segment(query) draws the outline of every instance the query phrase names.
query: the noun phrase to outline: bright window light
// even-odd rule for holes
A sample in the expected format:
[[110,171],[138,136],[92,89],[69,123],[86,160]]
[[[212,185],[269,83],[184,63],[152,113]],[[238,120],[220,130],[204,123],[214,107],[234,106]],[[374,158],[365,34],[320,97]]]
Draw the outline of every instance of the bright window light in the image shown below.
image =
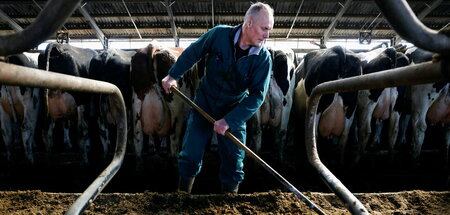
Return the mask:
[[[266,41],[265,45],[268,47],[287,48],[293,49],[299,54],[310,50],[319,49],[320,40],[316,39],[304,39],[306,38],[290,39],[271,38]],[[165,38],[161,39],[109,39],[109,48],[120,49],[137,49],[146,47],[150,43],[152,42],[162,46],[172,47],[176,46],[172,38]],[[385,43],[390,44],[390,40],[372,40],[371,44],[360,44],[358,39],[335,39],[327,42],[326,44],[328,48],[339,45],[348,49],[362,51],[369,50],[378,45]],[[93,39],[80,39],[76,40],[74,39],[69,42],[70,45],[82,48],[88,48],[98,50],[102,50],[103,48],[102,44],[97,40]],[[190,44],[196,40],[196,38],[184,38],[179,41],[180,47],[187,48]],[[55,41],[49,40],[37,46],[39,50],[44,50],[49,43]],[[407,47],[414,46],[410,43],[406,43],[400,43],[408,46]]]

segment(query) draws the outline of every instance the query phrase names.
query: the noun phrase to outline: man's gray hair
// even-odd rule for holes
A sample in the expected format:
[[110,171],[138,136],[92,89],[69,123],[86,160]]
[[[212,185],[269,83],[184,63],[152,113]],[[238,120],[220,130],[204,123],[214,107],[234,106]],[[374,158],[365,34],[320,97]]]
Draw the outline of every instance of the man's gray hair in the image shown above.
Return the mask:
[[269,16],[273,17],[274,12],[273,8],[269,5],[261,2],[255,2],[257,3],[253,3],[247,11],[244,18],[244,22],[247,22],[251,16],[257,15],[260,11],[264,9],[265,10],[268,12]]

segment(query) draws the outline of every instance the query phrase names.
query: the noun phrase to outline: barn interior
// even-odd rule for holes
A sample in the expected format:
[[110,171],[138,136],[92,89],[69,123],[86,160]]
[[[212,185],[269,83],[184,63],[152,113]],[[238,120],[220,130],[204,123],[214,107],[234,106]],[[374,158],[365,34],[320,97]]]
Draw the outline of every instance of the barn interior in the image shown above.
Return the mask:
[[[144,47],[152,41],[164,45],[185,47],[213,27],[219,25],[239,25],[251,2],[242,0],[233,1],[221,0],[174,1],[170,0],[83,0],[80,5],[58,30],[40,44],[29,51],[38,52],[54,41],[80,47],[101,50],[111,48],[133,50]],[[266,1],[275,11],[274,26],[267,41],[267,45],[290,47],[301,61],[305,53],[325,47],[340,45],[356,52],[367,51],[382,43],[392,46],[400,44],[412,45],[397,34],[373,0],[284,0],[280,1]],[[449,152],[442,145],[444,138],[438,125],[427,130],[419,165],[411,159],[410,144],[397,146],[393,163],[389,158],[387,141],[388,137],[387,131],[382,131],[382,145],[371,147],[357,164],[351,162],[358,143],[349,141],[344,165],[337,161],[336,146],[329,143],[319,144],[318,149],[323,163],[353,192],[395,192],[405,190],[421,190],[448,191],[450,187],[450,171],[442,163],[442,155]],[[0,144],[0,190],[35,190],[76,193],[82,192],[115,157],[112,149],[105,159],[100,156],[102,148],[94,142],[100,141],[94,134],[89,154],[89,166],[80,165],[80,153],[76,146],[69,150],[63,147],[62,124],[57,124],[55,131],[55,145],[51,152],[46,151],[41,139],[42,133],[35,134],[37,140],[34,149],[35,163],[31,165],[25,161],[22,146],[17,146],[14,151],[12,162],[7,160],[5,145]],[[165,193],[176,191],[178,178],[176,159],[171,157],[158,145],[154,152],[148,145],[143,148],[144,168],[137,170],[135,156],[128,144],[122,167],[102,192],[114,192],[137,193],[147,191]],[[296,133],[292,135],[296,142],[285,149],[285,159],[279,163],[274,154],[276,146],[271,135],[267,131],[259,156],[302,191],[331,192],[308,161],[304,137]],[[35,22],[48,1],[38,0],[0,1],[0,36],[22,31]],[[427,27],[436,31],[442,30],[450,25],[450,1],[438,0],[408,0],[407,2],[418,19]],[[278,189],[288,191],[280,182],[248,156],[245,161],[246,178],[242,184],[240,192],[244,193],[261,192]],[[214,147],[208,147],[204,160],[204,166],[194,186],[193,194],[207,194],[220,192],[220,183],[218,179],[218,157]],[[114,150],[115,136],[114,130],[110,135]],[[410,126],[407,131],[409,143],[412,137]],[[92,134],[99,132],[93,128]]]

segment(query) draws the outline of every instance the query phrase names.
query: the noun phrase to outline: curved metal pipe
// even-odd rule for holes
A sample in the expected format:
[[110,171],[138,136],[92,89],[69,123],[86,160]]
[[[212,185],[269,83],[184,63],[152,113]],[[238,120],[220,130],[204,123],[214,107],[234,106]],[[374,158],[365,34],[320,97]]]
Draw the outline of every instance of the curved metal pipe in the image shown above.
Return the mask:
[[126,132],[127,124],[125,106],[121,92],[115,85],[105,82],[71,76],[67,75],[19,66],[0,62],[0,84],[56,89],[61,89],[70,91],[91,92],[107,94],[111,94],[111,99],[113,106],[111,110],[115,116],[117,127],[117,143],[113,159],[109,165],[83,193],[68,210],[65,214],[81,214],[87,208],[90,201],[96,198],[120,168],[124,158],[126,149]]
[[117,89],[110,99],[111,103],[115,105],[115,109],[119,110],[115,116],[117,127],[117,142],[113,159],[106,169],[101,173],[72,205],[69,209],[65,214],[68,215],[75,215],[82,214],[86,210],[89,205],[89,203],[95,199],[118,171],[120,168],[124,158],[126,150],[127,134],[127,125],[126,110],[124,102],[122,95],[117,87],[114,84],[113,86]]
[[17,54],[32,49],[44,41],[57,31],[66,22],[67,18],[71,16],[75,9],[79,7],[79,3],[83,0],[67,0],[63,1],[59,0],[49,0],[34,22],[22,31],[7,35],[0,35],[0,56],[4,56],[13,54]]
[[[322,95],[338,92],[347,92],[366,89],[381,88],[405,85],[409,85],[422,84],[447,80],[442,73],[441,62],[435,63],[428,62],[411,66],[393,69],[381,72],[339,80],[322,83],[313,89],[308,105],[306,124],[306,144],[308,159],[311,164],[318,172],[327,185],[346,205],[352,214],[368,214],[368,212],[360,201],[345,187],[341,181],[334,176],[331,172],[321,161],[318,154],[316,140],[317,136],[316,129],[316,114],[319,101]],[[450,68],[445,68],[445,72],[449,72]]]
[[377,5],[394,30],[404,39],[412,43],[418,47],[427,50],[438,53],[450,52],[450,38],[443,34],[438,33],[438,32],[427,27],[418,19],[406,1],[407,0],[375,0]]

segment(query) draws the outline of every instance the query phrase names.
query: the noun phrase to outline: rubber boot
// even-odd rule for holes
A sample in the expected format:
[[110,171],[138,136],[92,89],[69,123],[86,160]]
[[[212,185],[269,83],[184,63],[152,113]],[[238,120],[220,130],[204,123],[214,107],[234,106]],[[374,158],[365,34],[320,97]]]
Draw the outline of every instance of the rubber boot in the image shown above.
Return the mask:
[[226,184],[222,184],[222,193],[229,194],[237,194],[239,188],[239,184],[235,183],[230,183]]
[[179,191],[183,191],[188,193],[192,193],[191,192],[195,178],[196,177],[188,178],[184,178],[180,177],[179,180],[178,189]]

